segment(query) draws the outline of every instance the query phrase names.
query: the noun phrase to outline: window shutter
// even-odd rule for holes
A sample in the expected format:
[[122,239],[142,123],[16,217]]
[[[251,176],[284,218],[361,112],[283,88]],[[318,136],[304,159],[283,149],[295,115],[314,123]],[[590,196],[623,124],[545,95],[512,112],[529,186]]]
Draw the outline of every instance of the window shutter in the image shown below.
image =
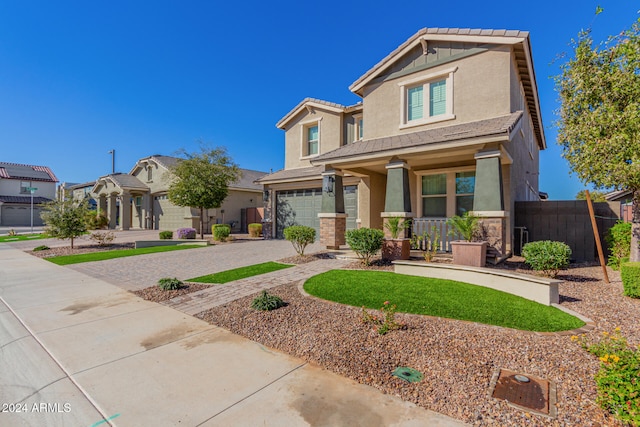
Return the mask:
[[430,116],[434,116],[444,114],[446,113],[446,80],[442,80],[440,81],[431,83],[429,86],[430,94]]
[[419,119],[423,118],[423,87],[421,86],[408,89],[408,121]]

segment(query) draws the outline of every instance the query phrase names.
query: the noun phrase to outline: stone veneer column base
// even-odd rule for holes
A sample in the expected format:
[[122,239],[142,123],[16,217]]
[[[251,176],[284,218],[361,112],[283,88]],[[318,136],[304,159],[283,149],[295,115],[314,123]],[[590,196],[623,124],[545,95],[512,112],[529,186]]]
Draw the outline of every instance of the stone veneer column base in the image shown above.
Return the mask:
[[270,221],[262,221],[262,233],[263,237],[265,240],[272,239],[272,222]]
[[508,251],[506,235],[507,231],[507,221],[508,213],[503,211],[473,211],[472,213],[480,218],[479,223],[482,228],[482,240],[488,242],[489,249],[497,256],[502,257],[506,255]]
[[346,227],[346,222],[347,214],[337,213],[322,213],[318,214],[320,221],[320,243],[326,246],[327,249],[339,249],[341,245],[345,245],[346,243],[345,237]]

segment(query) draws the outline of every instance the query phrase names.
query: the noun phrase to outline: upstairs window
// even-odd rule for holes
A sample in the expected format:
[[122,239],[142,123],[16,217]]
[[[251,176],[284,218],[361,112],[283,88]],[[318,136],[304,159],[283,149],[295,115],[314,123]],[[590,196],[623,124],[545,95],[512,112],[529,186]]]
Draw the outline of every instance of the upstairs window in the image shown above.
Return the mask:
[[358,134],[358,140],[362,140],[363,138],[363,118],[359,118],[357,121],[358,131],[357,136]]
[[152,181],[153,177],[153,168],[151,165],[147,165],[147,181],[150,182]]
[[20,189],[20,193],[23,194],[30,194],[30,190],[28,189],[31,187],[31,183],[26,181],[21,181]]
[[307,127],[307,156],[318,155],[319,141],[319,129],[318,125]]
[[401,119],[400,128],[422,125],[455,118],[453,111],[453,76],[458,67],[404,81],[399,84],[401,91]]

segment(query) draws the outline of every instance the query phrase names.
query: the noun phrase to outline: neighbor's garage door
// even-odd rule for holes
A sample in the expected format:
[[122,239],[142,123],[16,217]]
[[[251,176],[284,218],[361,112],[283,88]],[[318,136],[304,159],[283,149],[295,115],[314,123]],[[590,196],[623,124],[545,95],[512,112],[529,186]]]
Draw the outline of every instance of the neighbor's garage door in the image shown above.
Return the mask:
[[154,228],[160,230],[175,230],[182,227],[188,227],[190,223],[184,217],[186,208],[173,205],[166,196],[154,196],[153,216],[154,220]]
[[[280,191],[276,193],[277,200],[277,212],[276,216],[277,238],[283,238],[283,229],[292,225],[302,225],[311,227],[316,230],[316,238],[319,239],[319,221],[318,214],[321,210],[322,196],[322,192],[320,188],[314,189]],[[346,186],[344,189],[345,210],[348,215],[347,220],[347,229],[352,229],[356,228],[357,209],[357,186]]]
[[[31,218],[30,205],[3,205],[1,208],[2,210],[0,214],[0,224],[4,226],[29,226],[31,223]],[[33,226],[42,226],[43,222],[40,216],[40,209],[38,206],[34,206],[33,213]]]

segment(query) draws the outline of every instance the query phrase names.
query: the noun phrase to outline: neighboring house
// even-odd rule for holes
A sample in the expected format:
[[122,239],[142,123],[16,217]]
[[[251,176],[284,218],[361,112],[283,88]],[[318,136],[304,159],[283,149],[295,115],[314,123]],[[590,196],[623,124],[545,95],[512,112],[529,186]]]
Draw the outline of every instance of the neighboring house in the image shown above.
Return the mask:
[[607,202],[620,202],[620,210],[619,214],[621,219],[626,222],[632,222],[633,216],[633,192],[630,190],[618,190],[620,191],[615,191],[605,194],[605,198]]
[[91,209],[97,209],[97,202],[92,196],[92,190],[95,184],[95,180],[90,182],[82,183],[70,183],[64,182],[59,185],[58,190],[58,197],[61,201],[68,197],[72,198],[74,200],[87,200]]
[[33,195],[33,225],[40,226],[44,224],[40,218],[41,204],[56,199],[56,184],[58,180],[50,168],[43,166],[28,165],[4,162],[0,162],[0,226],[31,226],[31,204]]
[[416,229],[427,223],[443,225],[448,217],[470,211],[481,217],[491,245],[503,256],[511,250],[514,201],[539,200],[539,151],[546,147],[528,32],[516,31],[425,28],[416,33],[353,83],[349,89],[363,100],[354,105],[346,106],[307,97],[280,120],[276,126],[285,131],[285,168],[259,180],[265,187],[265,228],[275,237],[281,236],[283,227],[296,223],[316,227],[323,244],[333,248],[344,244],[344,230],[357,227],[383,228],[383,218],[392,216],[413,217]]
[[[144,229],[173,230],[183,227],[191,227],[199,229],[199,208],[174,206],[169,200],[167,195],[169,184],[164,175],[181,159],[168,156],[155,155],[139,160],[128,174],[117,173],[99,177],[91,191],[97,202],[98,210],[109,218],[109,229]],[[266,173],[241,168],[242,178],[229,186],[229,193],[221,208],[205,210],[205,230],[210,231],[211,224],[226,223],[231,225],[234,232],[246,231],[246,223],[243,219],[247,209],[255,209],[262,205],[263,193],[262,186],[254,183]]]

